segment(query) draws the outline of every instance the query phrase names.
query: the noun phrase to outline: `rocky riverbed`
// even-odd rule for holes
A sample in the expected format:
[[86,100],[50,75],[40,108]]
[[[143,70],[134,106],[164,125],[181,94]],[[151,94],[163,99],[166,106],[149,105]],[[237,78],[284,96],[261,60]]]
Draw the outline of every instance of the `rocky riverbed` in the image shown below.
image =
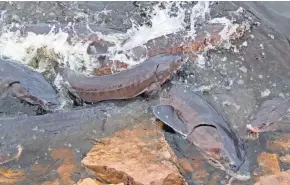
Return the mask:
[[[61,108],[46,110],[44,106],[27,102],[27,96],[23,96],[23,89],[19,90],[17,84],[25,84],[19,79],[15,79],[4,73],[9,80],[14,79],[13,83],[0,82],[0,150],[0,184],[40,184],[44,185],[71,184],[125,184],[139,185],[156,184],[168,185],[199,184],[254,184],[261,185],[290,183],[289,176],[289,146],[290,142],[287,111],[282,113],[283,120],[276,120],[279,124],[278,131],[261,133],[253,136],[245,127],[258,112],[265,101],[277,99],[288,100],[289,94],[289,43],[287,38],[273,27],[234,3],[224,2],[209,3],[205,2],[194,3],[188,2],[174,4],[147,2],[1,2],[1,34],[0,41],[1,55],[12,59],[44,76],[57,92]],[[126,100],[114,100],[101,102],[94,104],[77,104],[62,86],[64,82],[50,66],[63,65],[83,75],[104,75],[128,69],[158,53],[190,53],[190,61],[161,88],[177,84],[205,98],[227,121],[230,126],[245,143],[251,178],[245,181],[236,180],[223,170],[209,164],[209,160],[202,155],[201,147],[196,147],[165,124],[157,120],[151,108],[159,103],[159,96],[147,98],[140,96]],[[89,32],[82,35],[72,32],[73,38],[78,38],[75,45],[74,40],[61,33],[16,35],[8,29],[10,25],[35,25],[40,23],[45,25],[54,24],[66,25],[71,22],[74,26],[92,24],[107,28],[118,34],[93,34]],[[110,62],[94,64],[90,53],[105,54],[110,58]],[[212,146],[204,140],[205,145],[209,147],[211,154],[219,153],[221,146]],[[21,87],[28,91],[35,87],[28,84]],[[222,25],[221,29],[209,26],[214,24]],[[37,27],[36,31],[43,31],[41,27]],[[13,85],[13,90],[5,91]],[[99,42],[89,44],[91,40]],[[37,97],[37,85],[34,95]],[[47,62],[52,65],[41,65]],[[190,38],[194,35],[196,39]]]

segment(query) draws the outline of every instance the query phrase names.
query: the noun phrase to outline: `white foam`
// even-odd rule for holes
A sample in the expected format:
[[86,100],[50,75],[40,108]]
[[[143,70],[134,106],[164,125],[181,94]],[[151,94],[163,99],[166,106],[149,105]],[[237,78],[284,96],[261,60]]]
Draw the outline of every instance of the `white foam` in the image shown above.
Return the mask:
[[210,11],[209,5],[211,4],[207,1],[200,1],[191,9],[190,22],[191,26],[191,30],[188,32],[188,36],[193,37],[195,37],[196,34],[195,33],[194,24],[195,26],[196,21],[199,17],[203,19],[203,21],[206,17],[206,15],[209,15]]
[[240,26],[237,24],[233,24],[232,21],[225,17],[220,17],[222,18],[215,18],[211,20],[210,19],[210,23],[216,23],[223,24],[225,26],[222,31],[221,30],[219,34],[224,41],[225,39],[225,41],[230,39],[231,35],[232,35],[238,30],[236,29]]
[[[29,32],[26,37],[22,37],[19,32],[5,32],[0,37],[0,54],[7,57],[25,64],[29,64],[32,60],[34,58],[38,55],[37,51],[40,49],[45,47],[48,55],[53,55],[54,52],[58,57],[54,58],[61,64],[66,64],[64,65],[76,71],[83,72],[81,69],[85,66],[91,69],[94,65],[93,61],[90,60],[90,57],[87,53],[87,48],[89,43],[83,43],[79,42],[72,44],[67,43],[68,34],[64,32],[43,34],[37,34]],[[36,71],[42,72],[47,69],[36,68]]]
[[123,45],[123,50],[128,50],[137,46],[139,46],[143,44],[152,39],[165,35],[179,31],[185,28],[185,25],[184,20],[185,14],[183,10],[179,7],[178,15],[175,17],[171,17],[170,14],[170,10],[174,3],[175,2],[169,2],[165,5],[166,9],[161,9],[157,6],[154,7],[153,12],[153,16],[151,20],[152,24],[150,27],[145,25],[140,27],[136,26],[136,24],[132,19],[133,27],[127,31],[127,34],[130,35],[130,39]]
[[268,97],[271,93],[272,92],[268,89],[266,89],[262,92],[261,93],[261,97]]
[[[132,28],[128,29],[126,33],[122,34],[112,34],[106,35],[99,32],[94,32],[87,24],[87,28],[93,33],[97,34],[99,38],[106,40],[115,44],[115,46],[109,47],[107,55],[111,60],[118,60],[127,64],[131,67],[147,59],[148,58],[138,58],[137,60],[126,56],[131,54],[124,52],[141,45],[152,39],[180,31],[185,30],[186,25],[184,21],[186,13],[191,13],[190,18],[191,29],[185,37],[191,37],[194,39],[196,32],[194,26],[197,20],[203,20],[210,16],[210,3],[205,1],[199,2],[190,9],[185,10],[185,9],[181,7],[182,3],[176,2],[162,2],[164,8],[161,9],[158,4],[153,7],[153,11],[151,15],[151,20],[152,26],[138,26],[132,19]],[[11,32],[8,30],[0,35],[0,55],[3,55],[27,65],[31,62],[31,60],[38,56],[38,50],[43,49],[46,51],[47,57],[51,57],[59,63],[73,70],[86,75],[90,75],[95,68],[98,68],[98,64],[92,57],[87,54],[87,48],[90,42],[82,42],[78,40],[72,43],[67,42],[68,35],[64,30],[57,33],[51,32],[47,34],[39,34],[29,33],[26,37],[21,36],[19,32]],[[225,17],[211,19],[208,23],[219,23],[224,25],[224,29],[220,33],[222,39],[226,41],[230,39],[231,34],[235,32],[238,26]],[[201,54],[197,63],[200,68],[204,67],[204,58]],[[170,16],[172,6],[178,7],[176,16]],[[62,79],[58,77],[54,81],[55,86],[60,88]],[[199,91],[210,89],[214,86],[211,85],[209,86],[204,86],[197,89]],[[34,70],[41,72],[47,70],[46,66],[44,65]],[[79,14],[77,16],[87,19],[87,15]],[[109,14],[111,10],[106,10],[102,13]],[[1,20],[4,15],[4,11],[1,15]],[[118,54],[118,51],[123,51],[123,53]]]
[[[25,64],[29,64],[33,58],[37,57],[37,51],[42,48],[46,48],[46,50],[56,54],[57,62],[63,64],[73,70],[86,75],[90,75],[93,69],[98,67],[98,65],[94,59],[87,54],[86,49],[89,43],[77,42],[70,44],[67,42],[68,34],[63,31],[57,33],[51,32],[47,34],[38,34],[30,33],[25,37],[21,36],[19,32],[12,32],[8,31],[1,34],[0,39],[0,54]],[[153,7],[153,11],[151,15],[152,19],[151,20],[152,24],[151,28],[145,25],[141,26],[136,26],[135,22],[132,20],[133,26],[124,34],[113,34],[105,35],[100,32],[95,32],[89,28],[87,23],[87,27],[91,32],[97,34],[99,38],[112,42],[116,45],[116,46],[108,48],[108,56],[114,60],[119,60],[132,66],[144,61],[147,58],[143,58],[136,61],[125,56],[126,53],[120,54],[115,54],[119,51],[125,51],[137,46],[140,46],[149,40],[185,29],[185,24],[184,20],[185,16],[185,10],[181,7],[181,3],[175,2],[162,2],[165,8],[161,9],[158,4]],[[209,2],[198,2],[191,10],[191,25],[194,25],[195,21],[198,18],[204,19],[210,11]],[[173,4],[178,8],[177,16],[171,16],[170,13]],[[43,72],[47,69],[43,68],[33,69],[39,72]],[[100,13],[109,14],[111,10],[106,10]],[[77,17],[81,16],[87,19],[85,15],[81,14],[77,14]],[[189,33],[195,33],[194,26]],[[124,39],[128,39],[126,43],[122,45]]]

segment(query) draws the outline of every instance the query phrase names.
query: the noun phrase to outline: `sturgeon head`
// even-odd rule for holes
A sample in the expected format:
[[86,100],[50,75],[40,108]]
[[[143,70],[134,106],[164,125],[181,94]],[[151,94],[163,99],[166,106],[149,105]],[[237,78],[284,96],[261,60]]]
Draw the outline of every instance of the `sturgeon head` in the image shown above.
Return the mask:
[[249,168],[249,164],[244,143],[239,137],[229,126],[227,121],[204,99],[200,96],[184,89],[179,86],[173,86],[166,92],[162,94],[160,104],[152,107],[153,112],[155,116],[178,133],[179,133],[191,143],[200,149],[201,152],[210,164],[226,172],[231,176],[239,180],[248,180],[250,177]]

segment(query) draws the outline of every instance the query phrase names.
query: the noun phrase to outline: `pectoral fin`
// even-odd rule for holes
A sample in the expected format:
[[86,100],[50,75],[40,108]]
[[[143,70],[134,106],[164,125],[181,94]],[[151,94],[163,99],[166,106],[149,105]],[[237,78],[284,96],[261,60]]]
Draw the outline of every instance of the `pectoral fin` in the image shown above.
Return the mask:
[[153,113],[155,116],[163,122],[170,127],[175,131],[186,137],[187,137],[188,133],[186,126],[179,116],[176,110],[170,105],[157,105],[152,107]]

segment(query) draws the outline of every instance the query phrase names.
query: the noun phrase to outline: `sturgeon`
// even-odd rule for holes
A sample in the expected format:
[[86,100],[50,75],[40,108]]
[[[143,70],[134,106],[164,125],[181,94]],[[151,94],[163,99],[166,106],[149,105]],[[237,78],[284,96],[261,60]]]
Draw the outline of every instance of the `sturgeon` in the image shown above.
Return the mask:
[[150,58],[142,63],[131,68],[120,72],[109,75],[87,77],[79,75],[72,71],[68,69],[61,69],[65,80],[69,81],[70,87],[67,88],[73,95],[82,100],[93,103],[105,100],[127,99],[135,97],[143,93],[151,94],[157,92],[160,86],[171,77],[179,70],[181,69],[182,65],[188,61],[189,57],[185,54],[161,54]]
[[210,164],[223,170],[233,177],[239,180],[247,180],[250,178],[249,167],[249,162],[246,155],[246,151],[244,143],[229,125],[227,120],[205,99],[199,95],[189,91],[178,85],[169,88],[169,90],[163,92],[160,100],[160,104],[152,107],[152,109],[155,116],[169,126],[178,133],[179,133],[191,143],[199,148],[204,156],[208,159]]

